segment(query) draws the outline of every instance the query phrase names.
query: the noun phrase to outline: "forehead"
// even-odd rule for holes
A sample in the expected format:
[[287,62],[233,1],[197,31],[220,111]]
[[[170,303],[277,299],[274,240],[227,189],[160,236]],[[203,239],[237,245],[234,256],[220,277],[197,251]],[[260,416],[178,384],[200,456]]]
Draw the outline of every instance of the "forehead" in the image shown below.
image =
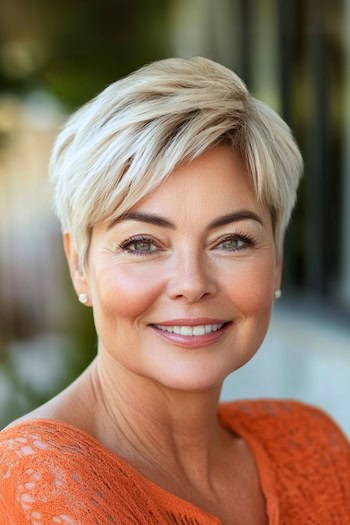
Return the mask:
[[152,213],[158,213],[165,217],[174,216],[187,217],[199,213],[203,216],[213,217],[242,209],[249,209],[264,215],[269,215],[268,209],[258,200],[248,173],[240,154],[227,145],[217,147],[206,152],[192,161],[180,164],[167,179],[162,182],[155,190],[135,205],[130,211]]

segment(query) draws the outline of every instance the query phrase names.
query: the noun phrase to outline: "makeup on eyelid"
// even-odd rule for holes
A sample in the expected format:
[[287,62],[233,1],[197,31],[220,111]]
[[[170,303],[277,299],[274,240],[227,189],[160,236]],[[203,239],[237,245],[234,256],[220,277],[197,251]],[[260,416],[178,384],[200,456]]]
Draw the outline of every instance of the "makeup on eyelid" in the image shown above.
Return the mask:
[[[162,251],[166,251],[170,246],[176,245],[172,237],[177,232],[166,232],[166,237],[158,238],[148,231],[137,233],[131,233],[135,231],[135,223],[128,224],[120,223],[124,225],[119,233],[118,228],[118,222],[111,232],[113,235],[113,249],[117,252],[128,253],[136,255],[153,255]],[[215,247],[224,244],[221,251],[236,252],[248,248],[254,248],[261,240],[261,234],[263,230],[262,224],[257,222],[249,220],[247,225],[237,225],[237,229],[233,230],[225,231],[220,235],[218,231],[214,239],[211,233],[208,241],[203,241],[203,248],[215,249]],[[137,244],[145,244],[140,249],[134,248],[129,249],[129,247]],[[228,225],[221,227],[221,229],[228,230]],[[114,238],[116,233],[118,238],[117,242]],[[149,229],[154,231],[154,226]],[[149,250],[145,245],[149,244]],[[156,230],[160,227],[155,226]],[[130,231],[130,235],[126,234]],[[231,246],[228,245],[231,241]]]
[[[158,253],[167,249],[159,245],[162,244],[144,234],[139,234],[126,239],[118,244],[118,248],[126,253],[137,255],[150,255]],[[241,232],[235,232],[237,233],[226,234],[216,240],[214,244],[210,249],[213,250],[216,248],[222,251],[235,252],[256,246],[257,241],[252,235]],[[237,244],[234,246],[229,246],[230,241]],[[151,249],[143,249],[148,245]],[[133,244],[136,249],[130,249]],[[226,245],[227,245],[220,248],[220,245]],[[138,244],[140,248],[136,248]]]

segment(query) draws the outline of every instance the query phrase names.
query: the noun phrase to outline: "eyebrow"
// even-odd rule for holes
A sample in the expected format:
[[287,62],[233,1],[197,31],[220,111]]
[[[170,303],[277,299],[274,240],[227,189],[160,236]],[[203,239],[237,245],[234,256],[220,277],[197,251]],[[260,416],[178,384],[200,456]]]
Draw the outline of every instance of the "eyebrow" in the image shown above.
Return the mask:
[[[108,227],[108,229],[119,223],[129,220],[132,220],[152,224],[166,228],[175,230],[177,228],[175,224],[167,219],[154,214],[151,214],[139,212],[129,212],[111,222]],[[207,228],[209,230],[217,228],[224,225],[245,220],[253,220],[263,225],[264,224],[260,216],[254,212],[249,210],[241,210],[220,216],[211,222],[209,224]]]

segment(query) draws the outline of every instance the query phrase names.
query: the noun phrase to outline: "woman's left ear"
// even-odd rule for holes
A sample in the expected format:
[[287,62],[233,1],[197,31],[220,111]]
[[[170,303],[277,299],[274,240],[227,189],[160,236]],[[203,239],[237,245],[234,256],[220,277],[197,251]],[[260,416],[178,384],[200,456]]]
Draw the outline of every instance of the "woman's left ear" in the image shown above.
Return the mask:
[[64,250],[68,264],[71,278],[74,288],[77,294],[80,301],[87,306],[91,305],[89,301],[89,291],[86,273],[84,268],[81,268],[79,259],[79,255],[74,247],[71,236],[69,232],[63,232],[63,242]]

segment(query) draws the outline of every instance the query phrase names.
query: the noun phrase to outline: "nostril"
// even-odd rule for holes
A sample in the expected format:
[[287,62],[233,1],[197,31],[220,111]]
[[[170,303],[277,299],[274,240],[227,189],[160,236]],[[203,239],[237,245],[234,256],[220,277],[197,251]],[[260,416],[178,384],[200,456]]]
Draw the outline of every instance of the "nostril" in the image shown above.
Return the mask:
[[217,292],[217,288],[214,279],[210,278],[203,273],[199,272],[183,273],[181,274],[170,282],[168,287],[169,295],[172,299],[179,299],[183,298],[190,302],[194,302],[214,296]]
[[173,298],[177,299],[181,299],[184,298],[189,302],[197,302],[204,299],[211,297],[213,295],[211,292],[207,291],[199,290],[195,290],[192,288],[190,289],[185,289],[180,292],[177,293]]

